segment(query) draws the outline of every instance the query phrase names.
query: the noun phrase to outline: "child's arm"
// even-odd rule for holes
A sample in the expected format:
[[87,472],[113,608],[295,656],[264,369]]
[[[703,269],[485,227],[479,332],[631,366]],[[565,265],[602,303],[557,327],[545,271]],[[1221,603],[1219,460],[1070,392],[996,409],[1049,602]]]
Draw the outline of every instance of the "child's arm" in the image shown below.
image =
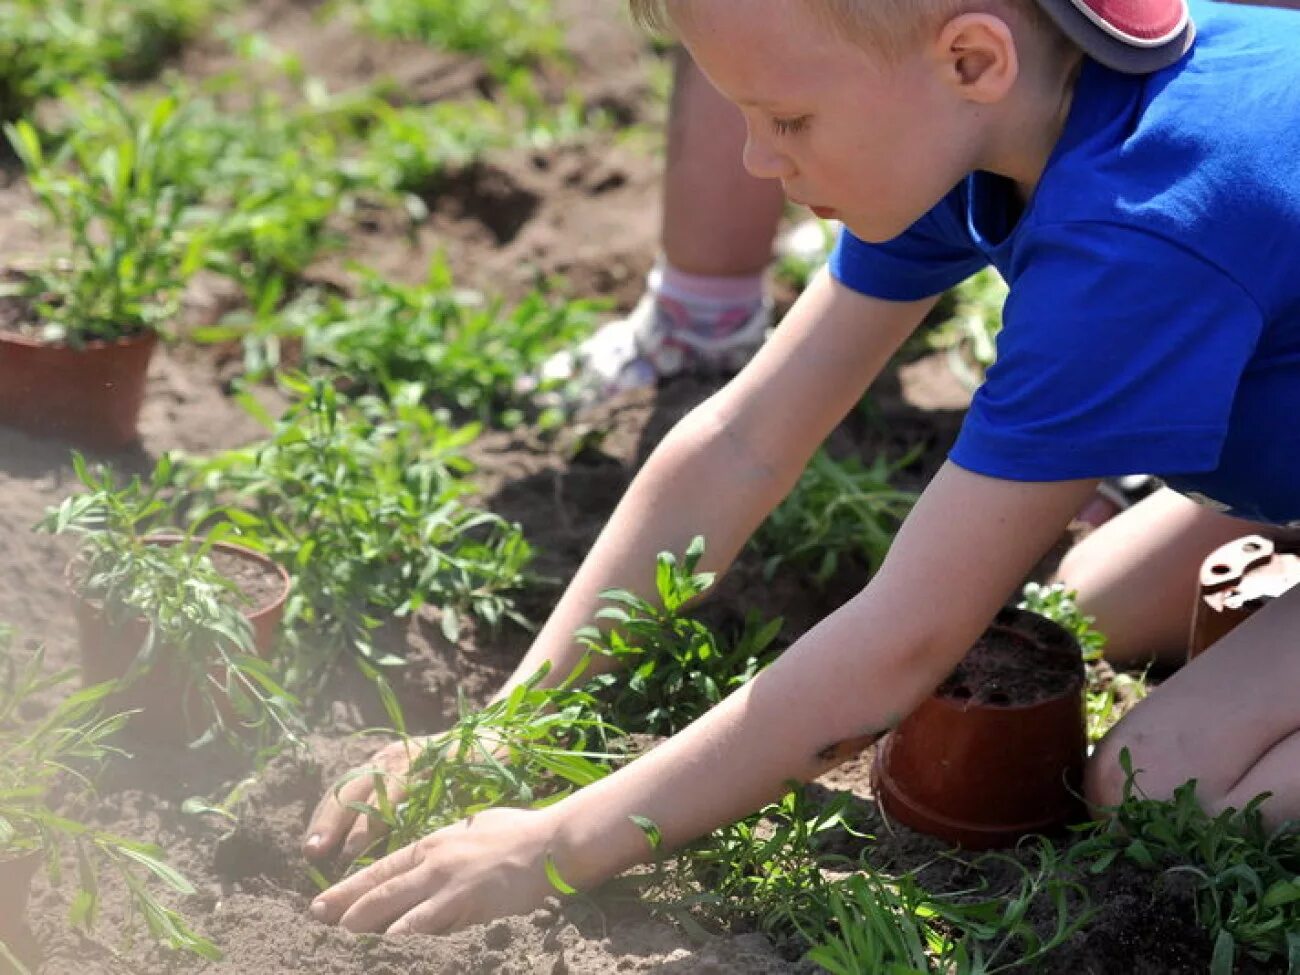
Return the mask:
[[901,532],[882,570],[863,592],[795,643],[777,663],[679,735],[617,773],[540,812],[498,811],[429,836],[326,892],[313,907],[318,917],[358,930],[436,931],[531,907],[552,892],[545,872],[548,859],[560,877],[578,888],[593,886],[654,854],[634,816],[654,822],[668,850],[753,811],[779,795],[786,781],[811,779],[866,745],[917,705],[946,676],[1095,487],[1095,481],[1020,483],[986,478],[948,464],[933,481]]
[[[501,695],[549,663],[548,685],[555,685],[574,670],[585,652],[572,638],[575,631],[591,623],[606,588],[624,588],[653,599],[655,557],[662,551],[683,551],[694,536],[704,535],[708,543],[703,569],[722,572],[763,519],[793,487],[816,448],[844,416],[933,304],[931,300],[907,303],[886,302],[865,297],[837,284],[823,269],[769,340],[737,378],[678,423],[649,458]],[[304,851],[309,858],[328,855],[346,839],[345,854],[356,855],[372,841],[377,827],[348,808],[351,803],[373,803],[369,775],[351,779],[323,798],[308,828]],[[399,742],[380,753],[371,764],[391,773],[390,796],[400,792],[400,779],[410,760],[407,747]],[[589,674],[615,666],[609,658],[595,657]]]

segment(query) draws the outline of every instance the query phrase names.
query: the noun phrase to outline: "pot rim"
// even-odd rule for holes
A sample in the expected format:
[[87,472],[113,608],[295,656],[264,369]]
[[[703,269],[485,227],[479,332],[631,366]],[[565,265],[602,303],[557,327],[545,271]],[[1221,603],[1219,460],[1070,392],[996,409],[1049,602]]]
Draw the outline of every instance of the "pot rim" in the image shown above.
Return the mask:
[[[264,554],[234,542],[218,541],[211,544],[213,549],[220,549],[271,570],[280,584],[277,594],[263,605],[253,609],[242,610],[244,616],[252,623],[256,623],[278,611],[288,599],[292,583],[291,577],[283,566]],[[73,597],[89,605],[98,605],[81,594],[75,580],[75,570],[82,557],[79,551],[69,559],[64,572],[65,584]],[[143,535],[142,539],[146,544],[163,545],[173,545],[186,542],[186,536],[173,533],[156,533]]]
[[88,339],[76,347],[64,342],[45,342],[6,330],[0,329],[0,345],[11,345],[29,349],[60,351],[75,354],[99,352],[139,346],[156,342],[160,334],[155,329],[147,328],[140,332],[110,340],[102,339]]

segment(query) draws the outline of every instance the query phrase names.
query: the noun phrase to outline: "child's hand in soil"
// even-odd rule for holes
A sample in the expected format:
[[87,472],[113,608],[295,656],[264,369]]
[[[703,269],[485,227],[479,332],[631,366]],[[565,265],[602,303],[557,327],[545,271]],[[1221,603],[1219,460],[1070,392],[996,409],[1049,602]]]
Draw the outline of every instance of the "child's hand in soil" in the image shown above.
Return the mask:
[[547,877],[546,858],[556,834],[550,810],[537,811],[496,808],[429,835],[388,856],[319,895],[311,905],[312,916],[321,921],[339,925],[353,932],[385,932],[391,934],[439,934],[499,917],[531,911],[557,892]]
[[349,805],[358,803],[377,808],[376,775],[382,775],[385,792],[390,801],[397,802],[405,796],[406,776],[412,762],[421,754],[429,739],[418,737],[392,743],[380,750],[365,768],[376,774],[364,774],[362,769],[353,770],[332,787],[321,800],[313,814],[302,849],[306,858],[318,860],[330,856],[342,845],[342,857],[349,861],[354,860],[387,831],[387,826],[379,820],[360,814]]

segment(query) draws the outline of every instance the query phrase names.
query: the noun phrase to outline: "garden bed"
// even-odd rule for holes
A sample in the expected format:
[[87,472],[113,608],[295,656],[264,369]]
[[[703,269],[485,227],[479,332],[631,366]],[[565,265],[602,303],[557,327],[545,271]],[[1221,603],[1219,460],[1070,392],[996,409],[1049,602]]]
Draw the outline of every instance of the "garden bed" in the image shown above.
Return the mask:
[[[310,921],[305,908],[317,888],[296,848],[311,811],[330,781],[372,755],[380,741],[359,733],[388,723],[375,688],[341,665],[310,716],[307,754],[281,753],[231,804],[229,813],[195,811],[194,796],[213,804],[250,772],[246,760],[214,748],[197,757],[184,748],[125,740],[132,757],[111,761],[86,816],[97,827],[158,844],[197,891],[173,904],[225,954],[212,964],[155,947],[146,936],[124,944],[119,904],[107,890],[103,921],[91,934],[74,933],[66,923],[69,891],[38,881],[30,913],[48,975],[145,975],[197,971],[246,975],[384,975],[390,973],[774,973],[815,971],[794,946],[746,930],[699,932],[612,890],[441,938],[362,938]],[[428,212],[411,227],[399,211],[377,205],[330,218],[343,245],[309,264],[299,283],[350,291],[349,261],[360,260],[387,279],[409,284],[424,280],[434,254],[442,250],[458,285],[510,300],[525,298],[539,281],[559,274],[572,297],[603,297],[622,309],[634,302],[655,253],[659,160],[627,132],[634,125],[660,126],[663,110],[650,85],[655,57],[609,0],[559,0],[573,75],[542,77],[543,92],[568,83],[580,98],[609,112],[618,128],[539,148],[502,148],[447,172],[419,194]],[[675,421],[717,387],[688,379],[580,412],[557,437],[528,424],[484,433],[470,448],[481,506],[519,525],[536,551],[533,572],[554,582],[524,592],[521,609],[538,622],[590,546],[641,461]],[[51,667],[76,665],[76,633],[62,574],[72,551],[66,539],[29,532],[43,512],[76,489],[67,446],[0,427],[0,619],[47,647]],[[1041,970],[1065,973],[1203,972],[1212,947],[1194,919],[1190,892],[1118,860],[1109,870],[1082,878],[1098,917],[1050,956]],[[413,102],[496,89],[483,63],[470,56],[437,54],[414,42],[377,39],[312,16],[319,5],[298,0],[252,0],[226,20],[299,55],[307,72],[336,92],[389,75]],[[229,394],[242,354],[235,344],[198,346],[184,341],[159,348],[151,368],[137,447],[103,458],[125,473],[146,473],[166,450],[206,455],[259,440],[267,433]],[[481,704],[510,673],[528,645],[528,634],[514,626],[467,625],[450,641],[436,610],[427,605],[408,619],[387,621],[375,639],[408,660],[390,677],[413,734],[445,729],[456,716],[458,695]],[[838,457],[912,457],[896,476],[897,486],[918,490],[937,469],[960,424],[963,391],[935,358],[890,372],[875,390],[871,414],[856,414],[831,437],[830,449]],[[778,566],[771,578],[762,557],[747,551],[701,614],[717,627],[733,626],[754,610],[786,621],[778,642],[788,642],[856,591],[867,578],[865,565],[848,559],[824,586],[799,569]],[[976,874],[962,858],[944,858],[940,844],[882,821],[869,790],[870,752],[824,777],[808,791],[814,803],[847,796],[859,828],[872,835],[868,862],[887,872],[919,868],[929,890],[968,890]],[[56,244],[21,223],[16,207],[28,198],[17,165],[9,161],[0,191],[4,265],[25,265]],[[229,285],[200,278],[187,291],[184,331],[211,324],[243,300]],[[234,62],[210,29],[174,61],[188,78],[211,77]],[[284,405],[284,392],[264,382],[252,394],[272,412]],[[828,842],[855,857],[864,842],[836,833]]]

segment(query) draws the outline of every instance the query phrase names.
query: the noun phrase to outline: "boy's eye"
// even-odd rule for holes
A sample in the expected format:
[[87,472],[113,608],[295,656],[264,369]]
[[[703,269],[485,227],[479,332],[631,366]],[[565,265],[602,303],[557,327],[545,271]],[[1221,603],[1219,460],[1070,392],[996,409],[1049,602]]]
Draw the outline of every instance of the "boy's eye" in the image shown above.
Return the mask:
[[790,135],[798,133],[805,129],[809,120],[809,116],[801,116],[793,118],[774,118],[772,121],[773,129],[779,135]]

